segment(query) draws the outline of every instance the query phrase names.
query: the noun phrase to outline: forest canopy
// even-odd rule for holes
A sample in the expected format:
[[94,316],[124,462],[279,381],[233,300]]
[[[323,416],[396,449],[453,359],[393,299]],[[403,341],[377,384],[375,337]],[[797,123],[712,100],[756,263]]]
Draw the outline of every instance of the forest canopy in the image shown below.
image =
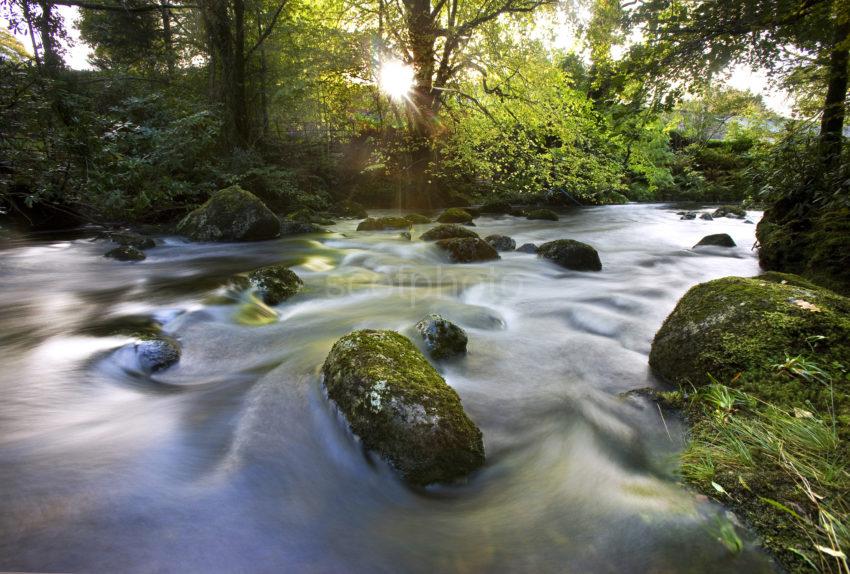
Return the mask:
[[[187,3],[143,0],[2,0],[2,13],[10,28],[3,36],[0,201],[10,210],[35,220],[55,211],[86,220],[168,221],[178,216],[220,188],[238,182],[283,212],[326,208],[345,199],[376,206],[434,207],[502,199],[526,202],[553,201],[568,205],[657,200],[746,201],[763,205],[786,197],[794,205],[842,201],[846,199],[844,125],[846,105],[850,8],[843,2],[822,0],[740,1],[644,0],[639,2],[523,0],[205,0]],[[787,90],[795,101],[794,118],[772,112],[758,94],[729,88],[723,78],[735,64],[768,71],[772,88]],[[70,70],[63,58],[72,24],[91,50],[89,70]],[[575,37],[567,50],[551,40],[567,30]],[[74,23],[60,17],[62,7],[74,7],[80,16]],[[783,168],[790,152],[796,157],[796,168]]]

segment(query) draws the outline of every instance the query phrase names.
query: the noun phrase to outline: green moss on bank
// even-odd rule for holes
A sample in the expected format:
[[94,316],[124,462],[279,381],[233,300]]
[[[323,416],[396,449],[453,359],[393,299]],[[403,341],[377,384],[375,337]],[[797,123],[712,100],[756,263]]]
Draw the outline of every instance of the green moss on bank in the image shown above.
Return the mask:
[[850,300],[820,287],[801,277],[776,272],[752,279],[730,277],[695,286],[684,296],[655,337],[649,361],[656,372],[682,389],[664,400],[683,408],[691,426],[689,445],[682,456],[682,475],[689,484],[735,509],[754,527],[765,543],[789,571],[840,571],[841,559],[830,554],[848,550],[847,518],[850,487],[850,454],[846,446],[850,431],[850,378],[845,367],[850,364]]

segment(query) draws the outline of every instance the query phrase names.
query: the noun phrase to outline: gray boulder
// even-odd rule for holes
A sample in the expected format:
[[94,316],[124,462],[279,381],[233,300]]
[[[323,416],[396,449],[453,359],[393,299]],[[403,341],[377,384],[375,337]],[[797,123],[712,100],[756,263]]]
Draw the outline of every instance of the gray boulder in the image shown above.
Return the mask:
[[537,250],[538,256],[548,259],[567,269],[582,271],[600,271],[602,267],[598,252],[592,246],[578,241],[567,239],[561,239],[542,244]]
[[495,234],[486,237],[485,241],[498,251],[512,251],[516,248],[516,244],[515,240],[507,236]]
[[416,327],[423,339],[432,357],[439,359],[450,357],[454,355],[466,353],[468,338],[466,332],[460,327],[436,314],[431,314],[417,323]]
[[706,236],[699,241],[694,247],[710,246],[714,246],[730,248],[736,246],[735,241],[727,234],[723,233],[721,234],[714,234]]

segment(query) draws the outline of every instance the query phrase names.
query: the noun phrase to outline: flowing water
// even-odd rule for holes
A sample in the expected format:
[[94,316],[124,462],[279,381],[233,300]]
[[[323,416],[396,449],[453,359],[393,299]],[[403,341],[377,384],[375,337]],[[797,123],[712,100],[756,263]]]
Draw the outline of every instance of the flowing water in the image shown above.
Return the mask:
[[[60,572],[767,572],[774,568],[749,534],[720,507],[676,484],[675,455],[684,443],[682,423],[639,396],[621,396],[630,389],[661,386],[646,366],[652,337],[681,295],[696,283],[728,275],[755,276],[754,226],[732,219],[680,221],[674,210],[648,204],[581,209],[552,222],[486,217],[477,220],[479,234],[510,234],[519,244],[568,237],[591,243],[599,250],[604,268],[600,273],[572,273],[526,253],[505,253],[499,261],[469,265],[448,265],[433,245],[415,239],[430,226],[416,226],[412,243],[395,232],[357,233],[354,220],[341,222],[328,234],[249,244],[193,244],[165,236],[142,263],[120,263],[101,257],[109,245],[86,237],[58,240],[28,238],[5,241],[0,257],[0,570]],[[387,465],[364,452],[323,394],[319,368],[335,339],[357,328],[396,329],[419,343],[412,325],[436,311],[468,330],[469,356],[436,364],[483,433],[488,463],[465,484],[417,490],[406,488]],[[230,275],[274,262],[289,262],[305,282],[305,290],[270,313],[250,303],[226,304],[216,295]],[[183,357],[176,366],[153,375],[141,373],[126,337],[110,333],[110,327],[137,317],[154,317],[183,344]],[[728,231],[738,248],[691,250],[703,235]],[[743,551],[734,554],[721,540],[733,527],[743,539]]]

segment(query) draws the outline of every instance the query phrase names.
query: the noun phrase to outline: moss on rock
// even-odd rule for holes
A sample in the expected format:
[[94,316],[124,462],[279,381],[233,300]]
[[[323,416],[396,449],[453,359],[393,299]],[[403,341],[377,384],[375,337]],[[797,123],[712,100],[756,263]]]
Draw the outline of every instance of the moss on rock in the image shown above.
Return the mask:
[[501,258],[494,248],[482,239],[477,238],[455,238],[439,240],[435,243],[439,248],[447,252],[452,262],[457,263],[467,263],[497,259]]
[[417,213],[412,213],[414,214],[409,214],[404,217],[410,224],[427,224],[432,222],[431,218]]
[[514,211],[513,207],[509,201],[505,200],[492,200],[484,203],[479,209],[480,214],[503,215],[512,214]]
[[468,228],[453,224],[443,224],[435,227],[421,235],[420,239],[427,241],[434,241],[455,238],[479,238],[478,234]]
[[468,224],[472,222],[473,216],[466,210],[458,208],[449,208],[444,211],[437,219],[438,222],[443,223],[455,223]]
[[389,230],[406,229],[410,227],[411,223],[406,219],[402,217],[381,217],[379,218],[368,218],[358,224],[357,231],[374,231]]
[[746,215],[746,211],[743,207],[736,205],[723,205],[716,209],[712,214],[714,218],[725,217],[736,218],[743,219]]
[[598,253],[592,246],[578,241],[567,239],[561,239],[542,244],[537,249],[538,256],[548,259],[567,269],[582,271],[601,271],[602,265]]
[[[735,380],[735,386],[766,400],[784,404],[809,404],[815,409],[825,411],[832,407],[827,387],[789,376],[777,366],[794,357],[817,357],[818,363],[832,369],[837,365],[850,365],[850,300],[826,289],[815,287],[801,278],[779,274],[753,278],[727,277],[698,285],[686,293],[655,336],[649,359],[653,371],[675,384],[701,386],[711,383],[710,375],[721,381]],[[850,408],[850,396],[844,390],[833,398],[846,409]],[[842,373],[838,378],[847,382]]]
[[323,364],[324,381],[330,398],[338,405],[354,433],[359,436],[365,446],[381,455],[393,465],[406,481],[414,485],[424,485],[459,480],[484,464],[484,450],[481,432],[465,413],[458,395],[441,377],[409,339],[392,331],[361,330],[350,333],[336,342]]
[[260,199],[237,185],[213,193],[207,202],[187,215],[177,226],[178,232],[196,241],[255,241],[272,239],[280,235],[280,221],[266,206]]

